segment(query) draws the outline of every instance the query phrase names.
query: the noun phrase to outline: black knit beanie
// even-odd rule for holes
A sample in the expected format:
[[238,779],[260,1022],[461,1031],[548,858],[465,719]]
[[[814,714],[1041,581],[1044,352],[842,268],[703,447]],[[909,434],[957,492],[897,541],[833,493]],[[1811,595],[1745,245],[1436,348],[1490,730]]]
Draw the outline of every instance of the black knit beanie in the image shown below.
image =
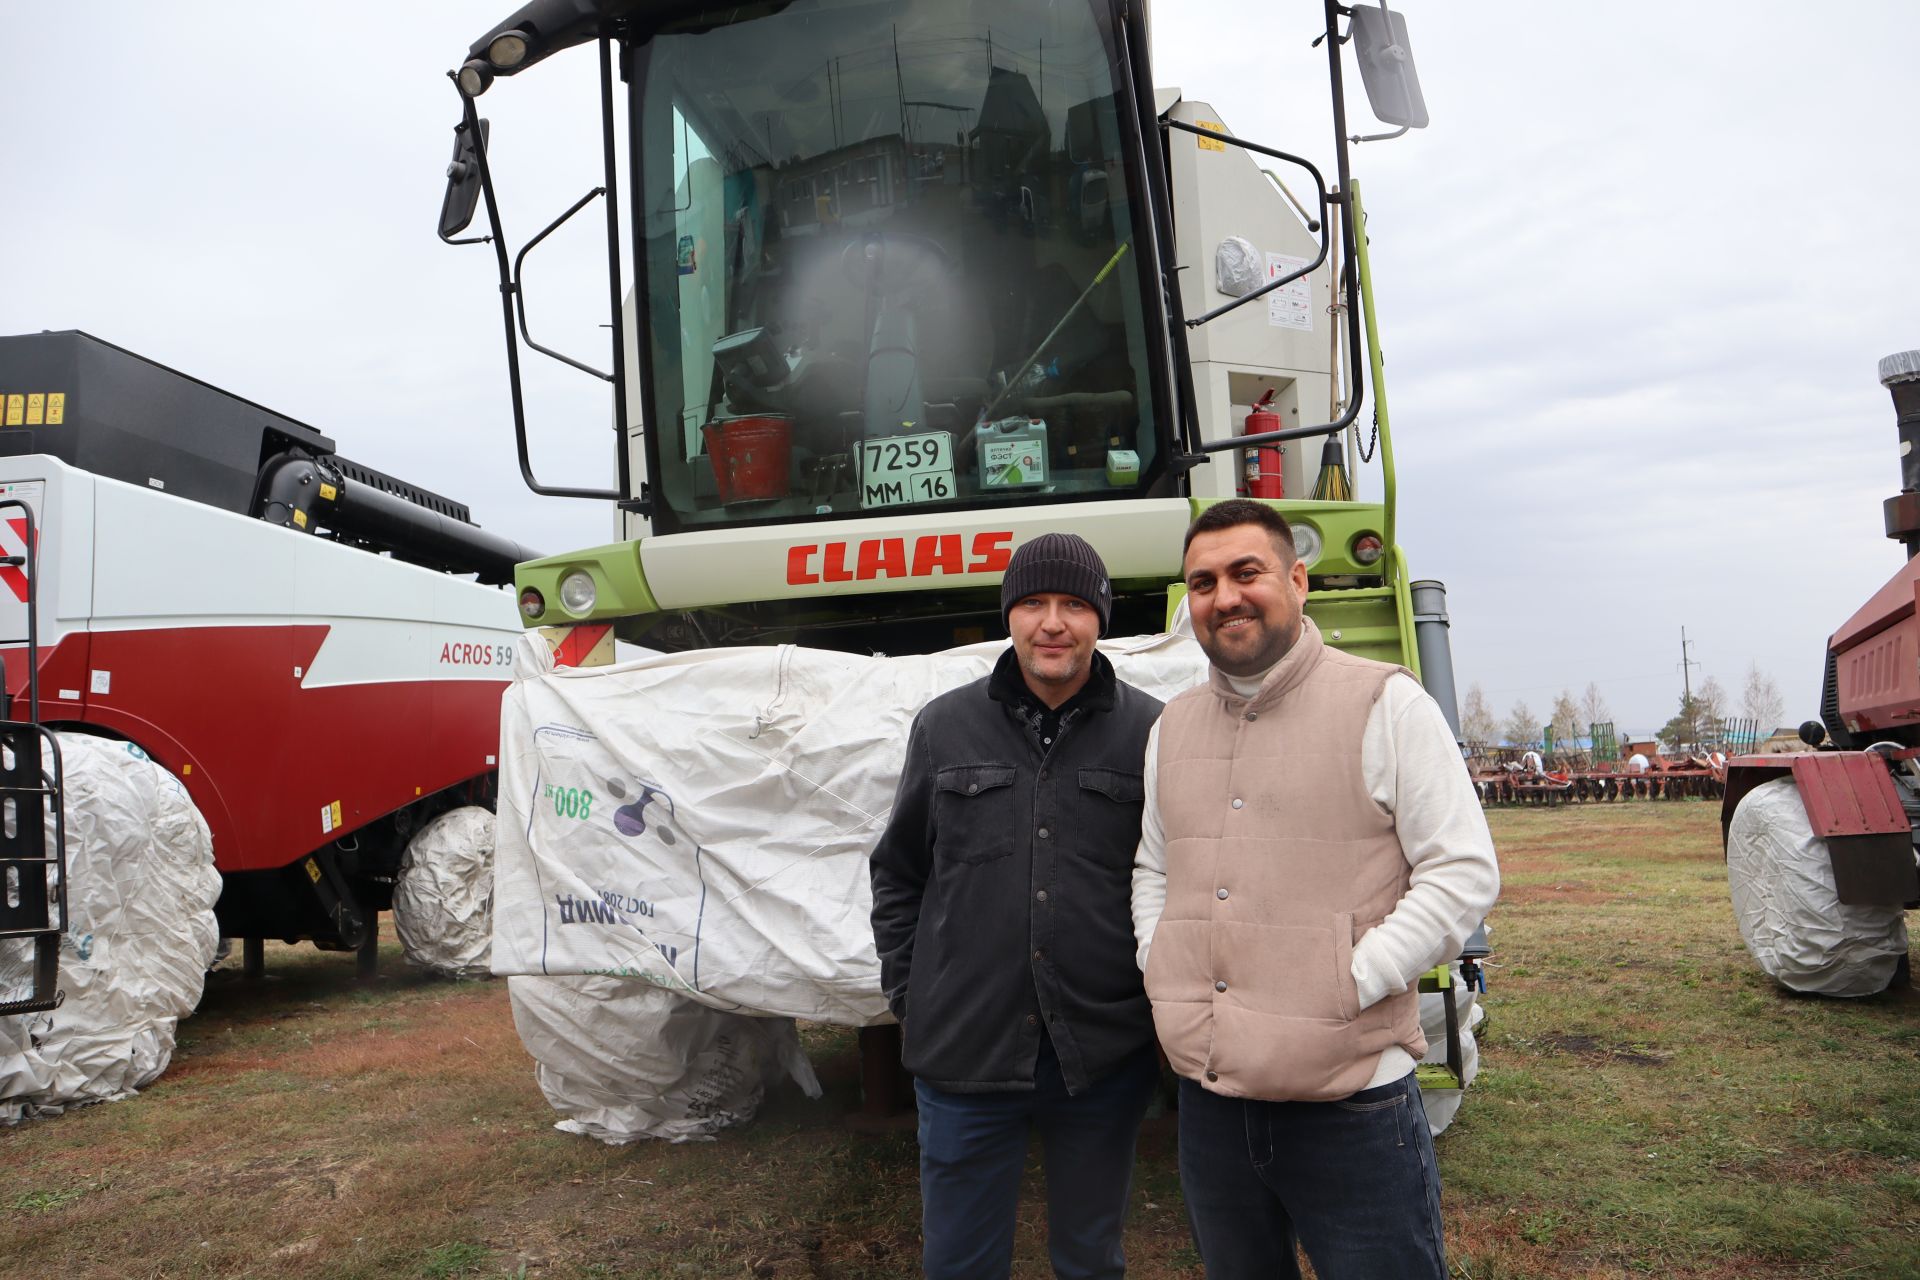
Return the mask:
[[1028,596],[1051,592],[1074,596],[1087,602],[1099,615],[1101,636],[1106,633],[1111,610],[1111,589],[1106,568],[1097,551],[1081,536],[1049,532],[1023,544],[1014,551],[1003,578],[1001,597],[1003,624],[1007,621],[1015,604]]

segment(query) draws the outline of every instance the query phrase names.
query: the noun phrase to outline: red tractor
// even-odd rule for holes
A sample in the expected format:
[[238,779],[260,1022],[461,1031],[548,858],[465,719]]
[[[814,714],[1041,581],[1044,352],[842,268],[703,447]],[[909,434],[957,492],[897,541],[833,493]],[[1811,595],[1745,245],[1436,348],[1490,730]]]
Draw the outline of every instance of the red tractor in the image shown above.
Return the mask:
[[1820,720],[1804,723],[1799,734],[1815,751],[1796,755],[1736,757],[1729,764],[1721,817],[1735,914],[1749,949],[1767,972],[1790,989],[1839,996],[1864,996],[1910,981],[1904,912],[1920,905],[1920,872],[1916,871],[1915,818],[1920,815],[1920,580],[1920,349],[1883,358],[1878,373],[1894,399],[1901,449],[1902,491],[1884,503],[1886,536],[1903,542],[1909,559],[1828,641]]

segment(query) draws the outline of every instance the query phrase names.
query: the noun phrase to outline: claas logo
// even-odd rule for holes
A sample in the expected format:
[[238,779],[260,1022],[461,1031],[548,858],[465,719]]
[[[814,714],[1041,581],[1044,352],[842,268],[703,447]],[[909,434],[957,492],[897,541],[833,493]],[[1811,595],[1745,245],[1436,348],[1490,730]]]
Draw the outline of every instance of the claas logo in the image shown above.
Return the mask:
[[793,545],[787,552],[787,584],[791,586],[895,578],[914,578],[1004,571],[1011,558],[1012,531],[975,533],[969,545],[961,534],[928,534],[914,538],[894,537]]

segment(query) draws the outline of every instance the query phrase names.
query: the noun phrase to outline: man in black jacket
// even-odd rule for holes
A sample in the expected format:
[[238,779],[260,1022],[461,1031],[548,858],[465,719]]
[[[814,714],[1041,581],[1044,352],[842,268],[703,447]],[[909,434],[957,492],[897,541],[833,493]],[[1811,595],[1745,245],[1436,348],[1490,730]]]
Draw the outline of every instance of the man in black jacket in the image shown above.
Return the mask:
[[1010,1271],[1016,1205],[1030,1126],[1039,1129],[1046,1164],[1050,1255],[1058,1278],[1123,1276],[1122,1235],[1137,1131],[1157,1076],[1151,1015],[1134,959],[1129,886],[1142,813],[1144,745],[1162,704],[1117,678],[1094,644],[1109,620],[1111,591],[1104,564],[1085,539],[1050,532],[1019,547],[1003,576],[1002,608],[1013,642],[991,675],[932,700],[913,722],[895,807],[872,856],[873,924],[885,993],[903,1028],[903,1063],[917,1079],[925,1271],[934,1280],[991,1280]]

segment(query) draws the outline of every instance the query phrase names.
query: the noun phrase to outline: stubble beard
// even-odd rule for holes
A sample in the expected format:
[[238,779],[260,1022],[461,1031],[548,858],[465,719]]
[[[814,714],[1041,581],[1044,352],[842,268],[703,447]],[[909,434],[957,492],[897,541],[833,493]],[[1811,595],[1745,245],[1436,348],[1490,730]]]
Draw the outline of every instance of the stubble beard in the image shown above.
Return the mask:
[[[1301,626],[1296,619],[1291,628],[1269,626],[1256,615],[1236,614],[1228,618],[1216,620],[1207,637],[1196,637],[1212,665],[1227,675],[1240,678],[1250,677],[1269,670],[1282,659],[1298,640]],[[1265,641],[1254,654],[1241,658],[1220,644],[1219,623],[1241,617],[1252,617],[1256,624],[1267,627]]]
[[1058,675],[1043,669],[1043,659],[1031,653],[1021,664],[1023,671],[1030,679],[1049,685],[1064,685],[1073,682],[1085,667],[1085,660],[1073,655],[1066,657],[1064,669]]

